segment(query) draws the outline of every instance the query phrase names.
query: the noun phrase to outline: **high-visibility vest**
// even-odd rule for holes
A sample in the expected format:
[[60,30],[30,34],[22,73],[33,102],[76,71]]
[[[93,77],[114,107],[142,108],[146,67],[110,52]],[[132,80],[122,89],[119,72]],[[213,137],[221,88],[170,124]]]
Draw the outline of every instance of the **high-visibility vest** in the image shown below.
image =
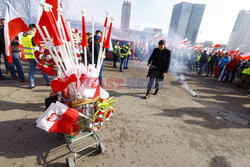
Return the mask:
[[197,55],[196,61],[199,62],[199,61],[201,57],[201,55]]
[[210,56],[208,59],[208,62],[210,62],[211,58]]
[[114,45],[113,49],[113,53],[116,54],[118,53],[118,46],[116,45]]
[[242,71],[242,74],[250,75],[250,67],[246,68]]
[[21,40],[22,40],[24,52],[24,55],[26,59],[36,59],[35,54],[34,56],[35,49],[33,48],[35,48],[32,43],[32,39],[34,35],[30,35],[26,36],[22,36]]
[[127,48],[128,52],[127,50],[127,55],[131,55],[132,51],[131,53],[131,48]]
[[124,57],[128,54],[126,53],[121,53],[121,50],[125,48],[120,48],[119,52],[120,56],[120,58],[126,58]]

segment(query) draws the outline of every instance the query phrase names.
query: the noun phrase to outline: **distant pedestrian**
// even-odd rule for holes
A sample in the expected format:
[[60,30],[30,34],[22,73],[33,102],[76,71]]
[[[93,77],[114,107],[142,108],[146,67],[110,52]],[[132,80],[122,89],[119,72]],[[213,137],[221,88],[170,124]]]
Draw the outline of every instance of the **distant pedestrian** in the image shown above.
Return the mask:
[[120,48],[119,45],[119,41],[116,41],[115,45],[113,47],[113,63],[114,61],[113,67],[116,68],[117,68],[116,63],[118,59],[119,52]]
[[122,42],[121,47],[119,52],[121,61],[120,64],[120,72],[124,72],[123,69],[124,63],[126,58],[127,52],[125,48],[125,44],[123,43]]
[[124,69],[128,69],[128,66],[131,55],[133,51],[130,43],[128,43],[126,47],[127,54],[124,65]]
[[198,74],[202,74],[206,63],[207,63],[208,57],[207,52],[206,54],[206,50],[205,49],[201,56],[199,62],[199,69],[200,67]]

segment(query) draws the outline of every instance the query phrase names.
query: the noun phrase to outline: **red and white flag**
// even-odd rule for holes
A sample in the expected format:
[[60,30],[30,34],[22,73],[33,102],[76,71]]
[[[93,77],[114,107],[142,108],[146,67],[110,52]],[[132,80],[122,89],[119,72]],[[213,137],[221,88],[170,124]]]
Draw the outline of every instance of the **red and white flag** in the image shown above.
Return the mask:
[[36,120],[37,126],[38,127],[50,133],[71,133],[72,128],[74,123],[77,121],[79,112],[76,110],[72,108],[70,108],[64,104],[63,104],[59,102],[55,102],[57,103],[52,103],[49,108],[45,111],[41,117]]
[[61,11],[60,11],[62,8],[62,0],[47,0],[44,2],[49,4],[52,5],[52,11],[56,19],[57,22],[61,17],[60,16]]
[[250,60],[250,52],[240,55],[241,58],[246,60]]
[[159,38],[160,37],[160,33],[157,33],[156,35],[152,37],[152,40],[155,40]]
[[214,48],[218,48],[222,46],[221,44],[215,44],[211,47]]
[[25,31],[29,31],[29,29],[25,22],[24,22],[20,16],[15,10],[9,2],[7,0],[7,4],[5,16],[4,34],[5,44],[5,50],[7,58],[9,63],[12,63],[11,45],[12,40],[20,33]]
[[188,40],[187,42],[187,38],[185,39],[179,43],[183,44],[187,44]]

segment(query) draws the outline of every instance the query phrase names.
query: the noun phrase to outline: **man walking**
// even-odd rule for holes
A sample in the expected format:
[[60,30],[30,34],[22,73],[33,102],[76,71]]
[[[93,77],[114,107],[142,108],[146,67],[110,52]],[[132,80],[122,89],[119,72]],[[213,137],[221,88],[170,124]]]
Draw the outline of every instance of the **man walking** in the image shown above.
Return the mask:
[[161,80],[162,82],[165,77],[169,69],[170,62],[171,58],[171,51],[166,48],[166,41],[164,40],[160,40],[158,44],[158,48],[156,48],[154,49],[152,54],[149,59],[148,62],[149,71],[147,77],[149,77],[149,83],[148,83],[146,96],[143,98],[148,99],[150,96],[150,92],[155,79],[155,90],[156,88],[154,95],[158,95],[157,94],[159,90],[159,83]]
[[[35,86],[34,76],[37,64],[36,58],[34,53],[35,51],[35,46],[36,46],[33,40],[34,35],[36,32],[36,26],[35,24],[31,24],[29,25],[30,31],[26,32],[24,32],[21,40],[22,40],[24,51],[24,55],[27,60],[28,58],[28,60],[30,67],[29,75],[30,85],[29,89],[33,89],[36,85]],[[50,84],[50,80],[48,76],[48,74],[44,74],[43,72],[43,76],[47,83],[47,86],[51,85]]]
[[202,74],[206,63],[207,63],[208,57],[207,52],[206,54],[206,50],[204,50],[204,51],[200,58],[199,62],[199,66],[200,68],[198,73],[196,74]]

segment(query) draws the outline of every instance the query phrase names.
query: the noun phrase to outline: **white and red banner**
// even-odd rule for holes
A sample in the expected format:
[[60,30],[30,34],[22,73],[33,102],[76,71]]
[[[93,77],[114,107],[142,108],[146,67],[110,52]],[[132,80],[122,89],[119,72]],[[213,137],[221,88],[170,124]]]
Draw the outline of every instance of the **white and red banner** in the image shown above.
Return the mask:
[[222,46],[221,44],[215,44],[211,47],[214,48],[218,48]]
[[12,63],[11,45],[12,40],[20,33],[25,31],[29,31],[29,29],[25,22],[24,22],[20,16],[15,10],[9,2],[7,2],[7,4],[5,16],[4,34],[5,44],[5,50],[7,58],[9,63]]
[[49,108],[45,111],[41,117],[36,120],[37,126],[38,127],[50,133],[71,133],[72,128],[74,123],[77,121],[79,112],[76,110],[72,108],[70,108],[64,104],[61,103],[57,101],[56,103],[52,103]]
[[250,52],[246,53],[239,56],[243,59],[250,60]]
[[157,33],[156,35],[152,37],[152,40],[155,40],[159,38],[160,37],[160,33]]

